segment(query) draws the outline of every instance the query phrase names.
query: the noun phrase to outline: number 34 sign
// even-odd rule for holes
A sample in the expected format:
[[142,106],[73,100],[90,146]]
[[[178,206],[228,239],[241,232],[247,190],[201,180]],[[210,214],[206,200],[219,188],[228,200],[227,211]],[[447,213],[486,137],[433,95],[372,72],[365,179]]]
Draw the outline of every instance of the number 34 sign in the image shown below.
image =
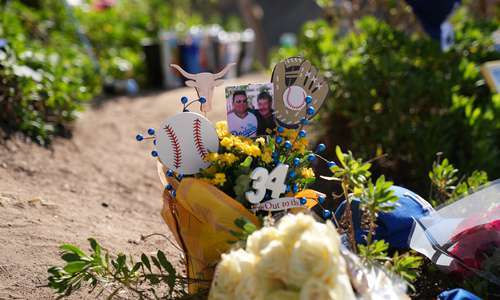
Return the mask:
[[282,194],[286,192],[286,187],[285,182],[289,166],[285,164],[281,164],[277,166],[269,173],[267,169],[260,167],[253,170],[249,178],[253,181],[252,187],[255,191],[248,191],[245,195],[248,201],[253,204],[257,204],[261,202],[266,194],[266,190],[272,191],[271,198],[278,198]]

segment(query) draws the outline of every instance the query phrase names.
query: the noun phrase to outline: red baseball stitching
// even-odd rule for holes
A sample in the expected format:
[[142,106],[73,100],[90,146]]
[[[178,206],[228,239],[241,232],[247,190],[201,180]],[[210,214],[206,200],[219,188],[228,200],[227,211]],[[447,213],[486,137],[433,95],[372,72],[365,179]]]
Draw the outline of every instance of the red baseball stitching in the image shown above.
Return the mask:
[[[297,110],[301,109],[303,107],[304,103],[303,101],[300,105],[296,106],[291,103],[289,99],[289,98],[291,91],[292,90],[288,90],[288,92],[286,96],[286,101],[287,103],[292,109]],[[304,95],[304,100],[305,98],[305,91],[302,91],[302,92]]]
[[195,146],[200,156],[204,159],[208,154],[208,152],[203,143],[202,135],[201,130],[201,123],[200,119],[195,119],[193,122],[193,133]]
[[177,136],[172,128],[168,125],[167,124],[164,128],[169,138],[171,143],[174,156],[174,160],[173,162],[174,166],[176,169],[180,167],[182,162],[182,158],[180,146]]

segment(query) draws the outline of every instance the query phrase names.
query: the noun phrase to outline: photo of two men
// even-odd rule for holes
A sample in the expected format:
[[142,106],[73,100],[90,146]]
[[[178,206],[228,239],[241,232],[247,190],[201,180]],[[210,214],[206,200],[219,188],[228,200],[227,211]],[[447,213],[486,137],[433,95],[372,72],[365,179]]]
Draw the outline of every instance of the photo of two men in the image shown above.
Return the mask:
[[230,87],[226,88],[227,104],[227,121],[230,132],[234,135],[249,137],[254,137],[267,134],[271,130],[275,129],[274,110],[274,106],[272,92],[272,84],[250,84],[252,85]]

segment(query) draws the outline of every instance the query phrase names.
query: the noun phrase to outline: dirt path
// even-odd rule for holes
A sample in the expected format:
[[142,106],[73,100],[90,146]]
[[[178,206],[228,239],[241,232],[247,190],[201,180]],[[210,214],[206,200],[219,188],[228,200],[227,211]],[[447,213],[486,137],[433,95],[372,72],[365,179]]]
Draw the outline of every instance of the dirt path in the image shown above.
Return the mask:
[[[177,262],[180,254],[164,239],[154,237],[142,242],[141,236],[156,232],[170,234],[159,214],[161,206],[161,185],[157,177],[155,161],[149,154],[152,149],[152,143],[137,143],[133,137],[139,132],[144,132],[150,127],[157,127],[164,118],[181,110],[180,96],[195,97],[194,90],[186,88],[137,98],[119,97],[106,102],[101,107],[89,109],[76,121],[73,139],[55,139],[51,150],[16,139],[0,143],[0,299],[53,299],[52,290],[40,286],[46,284],[48,266],[59,263],[57,246],[64,242],[74,243],[88,250],[87,237],[94,237],[112,252],[121,251],[134,254],[143,252],[152,254],[161,249]],[[225,119],[224,88],[218,87],[214,98],[217,99],[214,109],[208,116],[212,121]],[[236,80],[228,80],[225,84],[266,82],[268,75],[250,75]],[[94,298],[85,294],[78,294],[76,298]]]

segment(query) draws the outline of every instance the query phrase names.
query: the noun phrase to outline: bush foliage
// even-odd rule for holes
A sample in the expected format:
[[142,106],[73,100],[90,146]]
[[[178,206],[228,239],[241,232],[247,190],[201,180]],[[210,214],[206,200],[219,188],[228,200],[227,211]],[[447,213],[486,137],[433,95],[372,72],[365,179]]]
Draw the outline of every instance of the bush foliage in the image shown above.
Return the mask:
[[303,55],[320,66],[330,83],[330,98],[320,119],[327,131],[324,137],[332,137],[330,144],[340,144],[368,158],[387,152],[388,157],[377,161],[374,167],[393,178],[398,178],[398,183],[406,185],[422,193],[427,189],[426,175],[436,153],[442,152],[462,170],[468,173],[475,169],[485,170],[493,177],[500,176],[500,95],[492,95],[480,73],[480,65],[486,61],[500,59],[500,53],[495,52],[491,35],[496,28],[495,22],[476,21],[466,16],[466,11],[459,11],[455,16],[456,43],[448,52],[442,52],[438,43],[420,35],[405,33],[371,17],[366,17],[357,22],[354,31],[341,36],[335,27],[323,20],[307,23],[302,30],[298,47],[280,49],[277,56]]
[[54,133],[61,133],[65,125],[75,118],[76,114],[82,107],[82,103],[89,100],[98,90],[99,77],[96,75],[94,66],[82,47],[77,42],[76,29],[68,20],[68,15],[60,1],[44,1],[41,7],[29,7],[18,1],[7,1],[2,7],[0,22],[0,36],[6,43],[0,50],[0,125],[11,130],[21,130],[42,144],[46,143]]

